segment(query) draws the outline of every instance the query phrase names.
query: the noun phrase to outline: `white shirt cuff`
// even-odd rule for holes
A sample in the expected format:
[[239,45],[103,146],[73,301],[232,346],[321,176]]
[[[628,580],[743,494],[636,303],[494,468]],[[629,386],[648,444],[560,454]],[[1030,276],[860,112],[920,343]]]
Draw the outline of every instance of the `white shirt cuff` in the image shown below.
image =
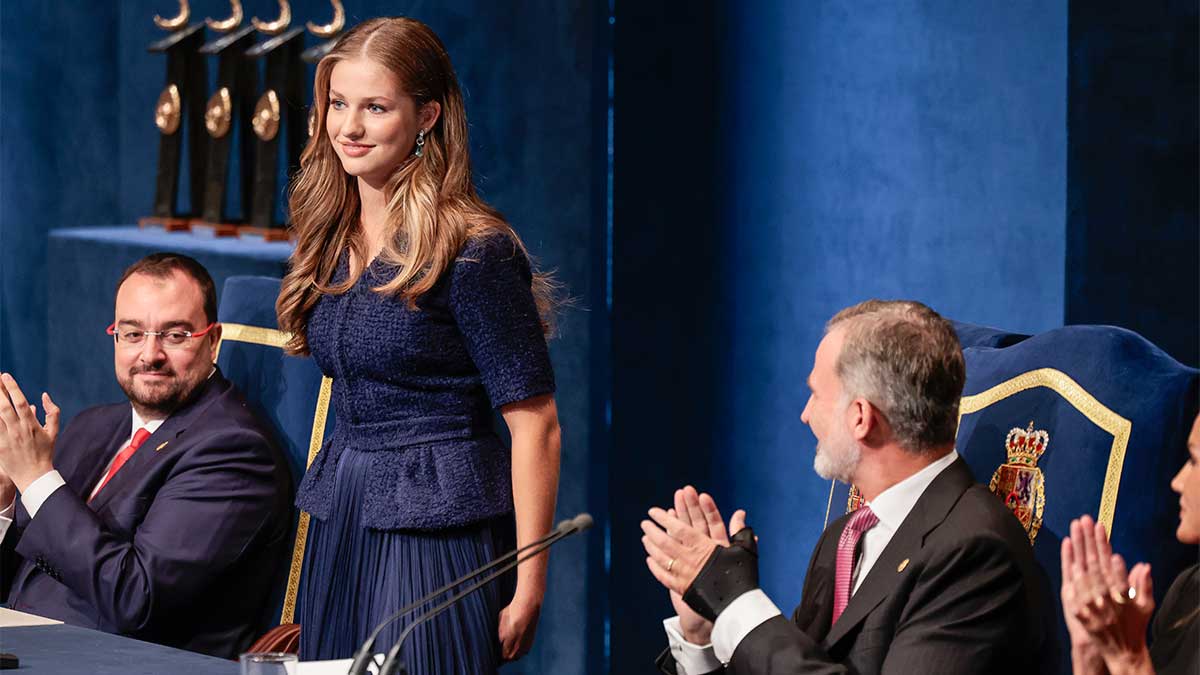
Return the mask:
[[12,523],[15,516],[15,510],[16,498],[14,497],[13,501],[5,508],[0,511],[0,541],[2,541]]
[[671,653],[675,661],[678,675],[698,675],[711,672],[721,668],[722,664],[713,653],[712,645],[696,645],[686,640],[682,634],[679,617],[675,616],[663,621],[664,628],[667,634]]
[[64,480],[56,470],[51,470],[28,485],[26,489],[21,495],[21,500],[31,519],[36,516],[37,512],[54,491],[65,484]]
[[726,607],[716,618],[712,635],[712,645],[715,656],[723,663],[728,663],[740,642],[752,631],[762,623],[782,613],[760,588],[742,594]]

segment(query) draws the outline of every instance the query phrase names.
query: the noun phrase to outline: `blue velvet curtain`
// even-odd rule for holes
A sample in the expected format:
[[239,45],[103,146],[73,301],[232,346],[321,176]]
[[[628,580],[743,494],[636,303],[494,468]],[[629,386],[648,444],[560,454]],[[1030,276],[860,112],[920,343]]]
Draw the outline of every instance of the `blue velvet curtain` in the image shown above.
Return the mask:
[[[350,21],[401,12],[429,22],[447,44],[467,93],[476,171],[482,193],[510,218],[545,268],[554,268],[575,300],[552,347],[565,432],[560,515],[592,509],[599,523],[586,545],[571,541],[553,556],[552,586],[535,653],[510,672],[645,672],[663,640],[658,622],[670,607],[643,564],[636,522],[686,481],[711,489],[726,508],[746,507],[763,536],[764,584],[783,607],[798,600],[803,566],[823,521],[828,487],[811,472],[812,436],[799,421],[805,377],[825,319],[839,308],[867,297],[915,297],[956,319],[1032,334],[1070,322],[1111,322],[1133,327],[1186,363],[1196,364],[1196,9],[1178,0],[1148,8],[1112,2],[896,2],[839,0],[677,3],[660,0],[530,2],[345,0]],[[0,365],[33,391],[75,386],[48,366],[47,328],[66,332],[72,315],[49,301],[54,282],[69,292],[69,263],[47,259],[49,229],[128,223],[149,212],[158,144],[151,111],[163,81],[162,57],[144,51],[161,34],[149,19],[175,9],[167,0],[5,4],[0,22],[0,279]],[[296,0],[296,20],[329,20],[324,0]],[[193,0],[194,17],[226,15],[226,0]],[[274,0],[245,0],[246,15],[275,16]]]

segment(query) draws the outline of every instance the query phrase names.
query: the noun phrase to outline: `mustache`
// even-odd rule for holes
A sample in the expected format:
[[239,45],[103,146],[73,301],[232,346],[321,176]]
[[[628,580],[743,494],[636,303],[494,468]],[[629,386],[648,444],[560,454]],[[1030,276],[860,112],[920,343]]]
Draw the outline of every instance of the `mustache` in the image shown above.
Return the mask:
[[142,364],[131,367],[128,374],[132,376],[143,373],[154,373],[166,375],[175,375],[174,371],[164,364]]

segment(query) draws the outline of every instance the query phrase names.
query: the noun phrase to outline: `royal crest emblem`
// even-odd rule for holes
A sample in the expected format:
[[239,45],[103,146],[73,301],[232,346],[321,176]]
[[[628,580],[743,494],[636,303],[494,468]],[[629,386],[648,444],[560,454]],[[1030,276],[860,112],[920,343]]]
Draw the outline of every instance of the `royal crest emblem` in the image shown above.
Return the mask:
[[866,500],[862,496],[856,486],[851,485],[847,500],[846,513],[850,513],[858,509],[866,504]]
[[1034,430],[1034,424],[1031,420],[1027,429],[1012,428],[1006,438],[1005,445],[1008,461],[997,468],[990,481],[989,488],[993,494],[997,495],[1014,514],[1025,528],[1032,546],[1041,527],[1045,502],[1044,487],[1044,476],[1036,464],[1046,450],[1049,442],[1049,433],[1044,430]]

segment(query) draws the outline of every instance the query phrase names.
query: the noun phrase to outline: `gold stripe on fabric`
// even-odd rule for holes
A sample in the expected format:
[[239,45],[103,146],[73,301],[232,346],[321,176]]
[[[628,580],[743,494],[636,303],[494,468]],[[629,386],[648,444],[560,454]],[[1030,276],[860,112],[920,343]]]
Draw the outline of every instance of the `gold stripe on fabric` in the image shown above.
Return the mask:
[[1043,368],[1024,373],[977,394],[963,397],[960,402],[959,418],[960,426],[962,417],[982,410],[1017,393],[1037,387],[1046,387],[1056,392],[1093,423],[1113,436],[1099,508],[1098,519],[1112,535],[1112,526],[1126,451],[1131,434],[1132,423],[1105,406],[1070,377],[1057,369]]
[[[294,616],[310,518],[308,513],[300,511],[292,557],[280,621],[280,625],[294,623]],[[323,443],[331,396],[332,378],[322,377],[318,398],[314,414],[308,455],[305,468],[311,466]]]
[[271,328],[232,323],[222,323],[222,338],[232,340],[282,348],[291,337],[290,333]]
[[219,355],[222,344],[225,340],[229,340],[282,348],[290,339],[290,334],[276,329],[233,323],[221,323],[222,331],[222,336],[214,351],[213,359],[215,363]]
[[299,580],[302,569],[303,560],[310,517],[307,512],[301,511],[299,516],[293,553],[279,625],[286,625],[294,622]]
[[308,455],[306,465],[306,470],[315,459],[323,443],[329,407],[331,399],[332,379],[323,375],[320,387],[316,408],[314,415]]

